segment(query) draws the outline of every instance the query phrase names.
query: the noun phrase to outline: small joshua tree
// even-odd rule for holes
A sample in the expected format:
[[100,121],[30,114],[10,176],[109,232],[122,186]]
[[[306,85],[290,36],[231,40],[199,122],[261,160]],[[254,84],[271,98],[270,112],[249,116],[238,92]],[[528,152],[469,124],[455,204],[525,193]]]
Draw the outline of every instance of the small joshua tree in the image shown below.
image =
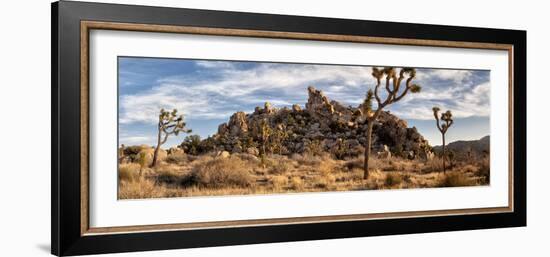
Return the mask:
[[267,120],[268,119],[263,119],[259,125],[259,134],[262,145],[261,153],[263,157],[267,153],[269,146],[269,141],[272,136],[273,132]]
[[[385,107],[401,100],[408,92],[415,93],[420,92],[421,88],[419,85],[411,83],[416,75],[416,70],[413,68],[401,68],[399,72],[394,68],[386,67],[381,69],[374,67],[372,70],[372,75],[376,80],[375,90],[369,89],[363,104],[363,113],[366,117],[367,125],[364,160],[364,174],[363,178],[367,179],[369,175],[369,158],[371,150],[371,139],[374,121],[378,118],[384,107]],[[380,86],[383,79],[385,79],[385,88],[386,93],[385,100],[381,98],[379,91]],[[377,110],[372,110],[372,102],[373,98],[377,101]],[[405,80],[405,84],[404,87],[400,84]]]
[[281,155],[285,149],[284,143],[285,141],[288,137],[288,132],[285,125],[284,124],[280,124],[278,125],[277,125],[273,133],[272,138],[272,147],[274,152],[276,152]]
[[433,107],[433,111],[434,117],[436,121],[436,125],[439,131],[441,132],[442,136],[442,148],[443,170],[444,174],[446,170],[445,160],[446,156],[445,138],[445,135],[448,129],[453,123],[452,114],[450,110],[448,110],[440,116],[439,115],[440,108],[436,107]]
[[175,109],[171,112],[161,109],[159,116],[158,129],[157,144],[154,153],[152,162],[150,167],[155,167],[157,161],[158,155],[160,148],[167,140],[170,135],[177,135],[181,132],[182,133],[191,133],[192,130],[186,128],[186,123],[184,122],[183,115],[177,115],[177,110]]
[[125,158],[125,152],[124,154],[125,146],[124,144],[121,144],[120,148],[118,150],[118,163],[121,164]]

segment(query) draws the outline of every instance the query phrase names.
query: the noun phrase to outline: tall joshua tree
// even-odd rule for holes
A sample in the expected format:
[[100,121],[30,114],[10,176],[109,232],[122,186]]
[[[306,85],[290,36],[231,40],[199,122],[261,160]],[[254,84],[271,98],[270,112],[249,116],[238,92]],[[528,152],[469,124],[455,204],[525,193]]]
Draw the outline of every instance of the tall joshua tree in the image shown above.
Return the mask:
[[433,107],[433,111],[434,117],[436,121],[436,125],[439,131],[441,132],[442,136],[442,148],[443,170],[444,174],[446,170],[445,160],[446,154],[445,139],[445,135],[448,129],[453,123],[452,114],[450,110],[448,110],[440,116],[439,115],[440,108],[436,107]]
[[[372,70],[372,75],[376,80],[375,90],[369,89],[363,104],[363,112],[366,118],[367,124],[364,163],[364,179],[367,179],[369,175],[369,158],[371,150],[371,139],[374,121],[378,118],[383,109],[387,106],[399,101],[409,92],[414,93],[420,92],[421,88],[419,85],[412,82],[416,75],[416,70],[413,68],[402,68],[398,71],[392,67],[378,68],[374,67]],[[385,91],[386,91],[384,99],[381,98],[379,90],[384,79],[385,81]],[[372,101],[374,97],[377,103],[377,110],[372,110]],[[405,86],[401,85],[405,79]]]
[[182,133],[191,133],[192,130],[186,128],[186,123],[184,122],[183,115],[177,115],[177,110],[175,109],[171,112],[161,109],[159,116],[158,129],[157,144],[154,153],[152,162],[151,167],[155,166],[157,161],[158,155],[160,148],[167,140],[170,135],[177,135],[181,132]]

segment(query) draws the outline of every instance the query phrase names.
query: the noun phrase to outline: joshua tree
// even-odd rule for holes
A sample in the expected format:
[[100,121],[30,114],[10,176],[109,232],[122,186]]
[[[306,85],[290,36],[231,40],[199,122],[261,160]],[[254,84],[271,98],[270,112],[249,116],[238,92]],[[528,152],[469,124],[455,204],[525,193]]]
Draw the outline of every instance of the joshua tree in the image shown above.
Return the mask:
[[158,129],[157,144],[154,153],[152,162],[151,167],[155,166],[157,161],[158,153],[162,144],[166,142],[169,136],[173,134],[177,136],[180,132],[185,133],[191,133],[192,130],[186,128],[186,123],[184,122],[183,115],[177,115],[177,110],[175,109],[171,112],[161,109],[159,116]]
[[273,131],[268,123],[267,119],[263,119],[259,125],[260,138],[262,145],[262,150],[261,154],[264,155],[266,154],[268,149],[269,139],[272,137]]
[[278,154],[282,154],[285,149],[284,143],[286,139],[287,139],[289,135],[285,125],[283,124],[278,124],[275,129],[272,136],[272,147],[274,152],[278,152]]
[[439,114],[440,108],[436,107],[433,107],[433,111],[434,117],[436,121],[436,125],[439,131],[441,132],[442,136],[442,150],[443,166],[443,170],[444,174],[446,170],[445,161],[446,154],[445,141],[445,135],[448,129],[453,123],[452,114],[450,110],[448,110],[439,117]]
[[124,154],[125,146],[124,144],[121,144],[120,148],[118,150],[118,162],[120,165],[123,161],[125,157],[125,152]]
[[[369,89],[363,104],[363,112],[366,118],[367,124],[364,165],[364,179],[367,179],[369,175],[369,158],[371,150],[371,138],[374,121],[378,118],[384,107],[385,107],[401,100],[408,92],[415,93],[420,92],[421,88],[418,84],[413,84],[412,82],[416,75],[416,70],[413,68],[401,68],[399,72],[394,68],[386,67],[381,69],[374,67],[372,70],[372,75],[376,80],[375,90]],[[381,97],[379,91],[382,79],[385,79],[385,90],[386,92],[384,101]],[[374,97],[377,103],[377,110],[372,110],[372,101]],[[405,83],[404,87],[400,86],[405,79]]]

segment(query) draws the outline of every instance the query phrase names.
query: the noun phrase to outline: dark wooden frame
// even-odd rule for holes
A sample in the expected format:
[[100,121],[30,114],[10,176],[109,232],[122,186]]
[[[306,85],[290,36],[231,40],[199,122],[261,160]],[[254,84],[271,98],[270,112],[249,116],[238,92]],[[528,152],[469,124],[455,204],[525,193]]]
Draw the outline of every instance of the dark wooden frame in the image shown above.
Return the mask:
[[[338,19],[167,8],[61,1],[52,4],[52,236],[52,253],[58,255],[70,255],[182,248],[306,240],[476,229],[526,226],[526,31],[457,27]],[[278,222],[274,220],[240,226],[236,223],[220,224],[216,226],[150,226],[95,230],[88,227],[87,135],[87,35],[89,29],[102,27],[110,29],[186,33],[341,41],[494,49],[507,49],[510,54],[510,148],[510,204],[508,209],[497,209],[468,211],[449,211],[426,215],[419,213],[408,215],[384,215],[345,219],[323,220],[312,218],[309,222],[291,221]]]

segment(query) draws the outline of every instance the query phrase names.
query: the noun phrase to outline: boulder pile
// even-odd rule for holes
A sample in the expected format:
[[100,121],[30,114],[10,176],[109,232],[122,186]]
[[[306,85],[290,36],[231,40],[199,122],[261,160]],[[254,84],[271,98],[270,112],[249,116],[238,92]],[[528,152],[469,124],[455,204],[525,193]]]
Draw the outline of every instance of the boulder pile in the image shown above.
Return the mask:
[[[204,141],[216,151],[226,151],[232,153],[247,153],[255,155],[265,152],[287,155],[292,153],[317,152],[328,152],[339,158],[358,156],[364,152],[365,134],[367,125],[362,113],[362,106],[352,107],[346,107],[336,101],[330,101],[321,91],[309,86],[308,91],[308,100],[303,110],[297,103],[291,107],[275,108],[268,102],[262,107],[256,107],[253,113],[236,112],[230,118],[228,122],[219,125],[217,133]],[[373,129],[373,146],[374,152],[386,152],[407,158],[425,158],[431,154],[431,147],[415,127],[409,128],[407,122],[392,114],[388,111],[383,111],[375,123]]]

